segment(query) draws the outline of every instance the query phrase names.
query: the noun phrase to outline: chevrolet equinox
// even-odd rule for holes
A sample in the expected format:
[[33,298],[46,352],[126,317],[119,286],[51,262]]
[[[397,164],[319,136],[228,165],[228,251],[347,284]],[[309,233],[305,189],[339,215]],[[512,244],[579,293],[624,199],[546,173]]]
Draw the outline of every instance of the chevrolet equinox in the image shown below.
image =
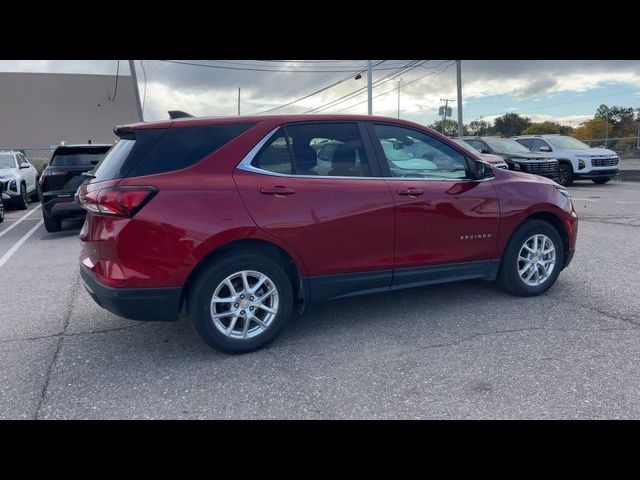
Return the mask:
[[497,280],[504,289],[518,296],[539,295],[552,286],[574,255],[578,219],[567,190],[548,178],[491,167],[472,152],[436,132],[413,122],[381,117],[345,115],[314,116],[306,115],[220,118],[187,118],[115,127],[119,140],[79,188],[76,199],[88,212],[79,238],[84,242],[80,258],[82,279],[88,292],[99,305],[123,317],[139,320],[176,320],[184,308],[200,337],[210,346],[228,353],[248,352],[266,345],[304,303],[467,279]]

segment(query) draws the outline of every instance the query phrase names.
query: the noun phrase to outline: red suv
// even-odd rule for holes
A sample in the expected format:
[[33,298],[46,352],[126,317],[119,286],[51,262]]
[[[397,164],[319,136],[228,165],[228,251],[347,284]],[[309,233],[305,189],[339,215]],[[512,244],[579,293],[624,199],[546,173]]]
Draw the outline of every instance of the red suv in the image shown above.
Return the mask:
[[176,320],[184,307],[203,341],[227,353],[255,350],[273,339],[293,313],[308,302],[466,279],[498,280],[507,291],[525,297],[545,292],[571,260],[576,245],[577,217],[567,190],[551,180],[529,174],[493,168],[471,152],[434,131],[412,122],[382,117],[342,115],[318,116],[289,116],[183,119],[115,127],[120,139],[78,191],[78,201],[88,212],[80,237],[84,243],[80,270],[87,290],[98,304],[123,317],[141,320]]

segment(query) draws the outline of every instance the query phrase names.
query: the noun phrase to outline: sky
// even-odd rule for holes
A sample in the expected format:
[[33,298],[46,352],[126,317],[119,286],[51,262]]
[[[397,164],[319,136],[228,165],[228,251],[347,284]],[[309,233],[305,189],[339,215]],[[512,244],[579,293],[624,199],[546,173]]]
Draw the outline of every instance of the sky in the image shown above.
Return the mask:
[[[241,88],[241,114],[253,114],[276,108],[272,113],[367,113],[366,80],[366,60],[303,60],[293,61],[271,60],[135,60],[139,87],[144,102],[144,117],[147,121],[167,118],[167,110],[183,110],[198,116],[237,115],[238,86]],[[479,119],[490,120],[509,111],[529,117],[534,121],[552,120],[567,125],[575,126],[592,117],[600,103],[640,108],[640,60],[462,60],[463,107],[464,123]],[[438,108],[445,98],[452,99],[453,119],[457,119],[456,92],[456,68],[453,60],[374,60],[373,113],[377,115],[398,116],[398,82],[400,89],[400,117],[428,125],[438,119]],[[118,61],[114,60],[0,60],[0,71],[106,74],[115,75]],[[119,74],[129,76],[128,61],[121,59]],[[208,66],[192,65],[176,62],[196,63]],[[362,70],[361,79],[354,78]]]

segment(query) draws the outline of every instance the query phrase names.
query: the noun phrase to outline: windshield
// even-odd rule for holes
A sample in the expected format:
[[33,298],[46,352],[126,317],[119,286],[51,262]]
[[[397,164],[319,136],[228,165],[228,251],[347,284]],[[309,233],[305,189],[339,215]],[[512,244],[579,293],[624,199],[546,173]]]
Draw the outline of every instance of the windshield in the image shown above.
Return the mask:
[[560,136],[556,137],[546,137],[545,139],[554,149],[567,150],[589,150],[592,148],[590,146],[572,137],[564,136]]
[[494,152],[507,154],[514,153],[530,153],[529,149],[512,139],[494,138],[484,138],[483,140],[489,145]]
[[16,168],[16,166],[14,158],[12,154],[4,154],[0,153],[0,169],[9,168]]

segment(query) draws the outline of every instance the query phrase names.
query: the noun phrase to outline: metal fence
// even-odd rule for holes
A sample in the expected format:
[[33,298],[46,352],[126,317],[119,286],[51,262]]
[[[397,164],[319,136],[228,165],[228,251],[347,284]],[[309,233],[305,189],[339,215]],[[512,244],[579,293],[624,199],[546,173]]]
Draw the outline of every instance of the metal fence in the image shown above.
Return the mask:
[[622,155],[636,155],[640,154],[640,137],[619,137],[615,138],[595,139],[585,140],[581,140],[592,147],[607,148],[613,150]]

